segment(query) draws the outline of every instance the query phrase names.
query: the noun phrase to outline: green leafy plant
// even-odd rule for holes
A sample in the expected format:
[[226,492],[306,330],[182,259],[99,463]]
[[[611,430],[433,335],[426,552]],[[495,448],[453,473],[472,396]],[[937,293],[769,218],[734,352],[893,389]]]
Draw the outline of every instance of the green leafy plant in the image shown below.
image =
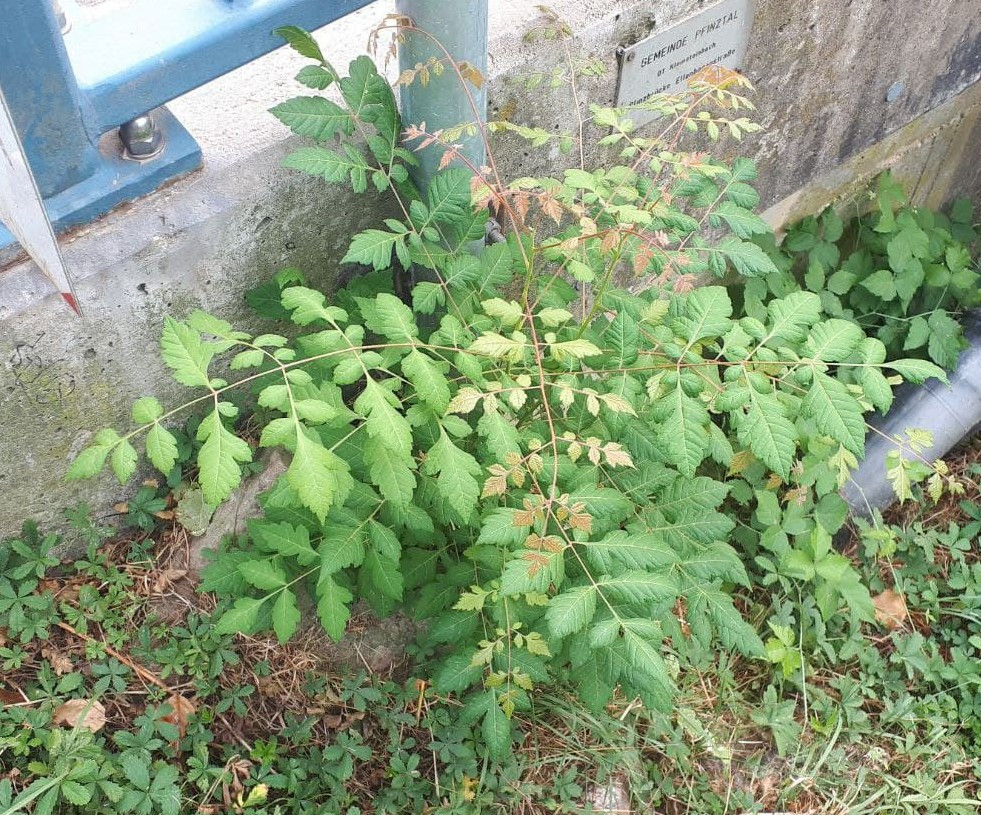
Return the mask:
[[[479,723],[486,751],[500,758],[510,749],[514,711],[528,710],[535,685],[568,678],[590,708],[601,709],[618,687],[655,709],[670,711],[685,660],[714,646],[763,659],[766,647],[742,614],[750,609],[738,592],[749,584],[738,546],[754,551],[773,524],[818,576],[829,584],[822,606],[830,615],[843,602],[862,616],[866,597],[827,548],[826,505],[864,451],[864,412],[889,401],[894,380],[944,377],[938,366],[920,359],[886,360],[886,347],[850,319],[823,319],[821,298],[807,291],[767,297],[740,312],[724,286],[694,287],[705,276],[769,276],[777,269],[752,238],[768,231],[757,214],[753,164],[740,158],[731,165],[677,148],[685,132],[735,138],[757,126],[733,112],[750,109],[734,73],[695,79],[686,95],[655,98],[639,107],[662,114],[653,136],[636,133],[628,111],[592,106],[583,117],[615,157],[600,169],[573,168],[556,178],[502,179],[491,151],[486,168],[472,166],[454,143],[461,132],[487,133],[478,120],[443,133],[401,123],[391,89],[367,56],[356,59],[342,77],[309,36],[293,28],[282,33],[315,64],[301,79],[319,89],[336,86],[341,102],[314,95],[282,104],[273,113],[316,144],[291,153],[285,165],[364,194],[369,186],[388,195],[397,215],[354,236],[342,261],[370,268],[330,299],[291,276],[275,283],[291,328],[256,335],[203,312],[165,321],[160,352],[177,381],[202,393],[169,411],[151,396],[135,402],[133,431],[102,430],[72,464],[69,477],[92,477],[108,462],[122,482],[136,472],[138,435],[151,465],[168,474],[177,460],[177,444],[165,421],[183,409],[207,408],[198,426],[198,482],[208,504],[218,504],[236,488],[255,450],[235,429],[239,411],[228,393],[251,387],[266,419],[257,444],[289,453],[289,467],[262,499],[264,518],[249,521],[247,539],[226,544],[206,572],[203,587],[233,599],[216,624],[218,634],[271,629],[287,641],[300,626],[300,593],[309,594],[325,631],[342,637],[356,596],[384,615],[401,603],[427,624],[420,644],[437,690],[462,696],[461,723]],[[415,158],[406,145],[443,152],[442,168],[420,192],[409,179]],[[490,206],[505,227],[507,241],[473,251],[485,230]],[[442,81],[476,81],[472,71],[444,52]],[[403,302],[394,282],[410,266],[428,273]]]
[[885,345],[890,359],[911,354],[930,359],[945,369],[953,369],[966,341],[956,315],[980,303],[977,263],[970,252],[978,238],[971,203],[964,198],[954,203],[948,214],[911,206],[902,187],[886,172],[879,177],[871,197],[875,205],[869,213],[853,217],[847,224],[830,208],[817,216],[809,216],[789,229],[780,249],[804,288],[820,295],[823,310],[832,317],[854,320]]

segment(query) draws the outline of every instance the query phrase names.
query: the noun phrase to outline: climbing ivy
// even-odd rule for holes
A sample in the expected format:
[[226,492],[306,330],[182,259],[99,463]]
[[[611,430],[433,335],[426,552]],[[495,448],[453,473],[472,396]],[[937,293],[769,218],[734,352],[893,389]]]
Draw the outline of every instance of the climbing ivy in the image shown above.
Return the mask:
[[[715,647],[766,657],[739,590],[749,584],[739,550],[778,535],[783,549],[835,565],[826,611],[849,605],[860,618],[868,611],[845,558],[827,558],[827,537],[839,524],[835,493],[864,452],[865,412],[889,399],[895,375],[917,382],[944,373],[932,363],[909,358],[885,363],[886,348],[850,319],[821,320],[821,297],[806,291],[768,298],[753,315],[737,311],[726,287],[694,283],[732,273],[749,278],[772,274],[776,267],[751,238],[769,230],[755,213],[754,166],[742,158],[730,165],[677,146],[686,132],[731,139],[757,127],[735,112],[751,109],[736,73],[696,75],[687,94],[654,98],[640,106],[661,114],[652,136],[635,132],[628,111],[591,106],[584,120],[610,158],[600,168],[575,167],[556,177],[503,179],[491,152],[487,167],[471,167],[454,144],[464,130],[486,134],[478,123],[439,133],[401,124],[392,91],[368,57],[358,57],[342,77],[307,34],[291,28],[283,34],[315,64],[298,78],[334,97],[305,96],[274,108],[275,115],[315,143],[289,155],[286,165],[354,191],[385,194],[395,215],[354,236],[342,261],[368,268],[331,298],[289,273],[264,290],[293,327],[255,335],[201,311],[165,322],[160,352],[176,380],[201,394],[168,411],[152,396],[133,405],[133,431],[102,430],[72,464],[70,478],[94,476],[108,461],[121,482],[136,473],[139,436],[150,464],[166,474],[178,453],[167,419],[194,406],[206,411],[198,427],[198,480],[208,503],[218,504],[234,490],[257,447],[284,449],[290,466],[262,498],[264,517],[249,521],[247,537],[223,547],[204,575],[203,588],[234,600],[220,613],[219,632],[271,630],[287,641],[301,624],[300,595],[308,595],[329,636],[341,638],[357,597],[383,615],[401,606],[426,623],[421,646],[437,691],[460,696],[464,721],[479,722],[490,755],[509,750],[512,714],[529,708],[534,688],[563,678],[572,683],[586,704],[599,709],[618,688],[657,709],[670,709],[678,675],[692,651]],[[231,390],[253,390],[263,422],[258,438],[244,438]],[[423,193],[408,178],[416,149],[443,150],[442,167]],[[480,81],[444,53],[442,81]],[[491,208],[507,240],[481,248]],[[409,268],[419,273],[407,297],[397,294]]]

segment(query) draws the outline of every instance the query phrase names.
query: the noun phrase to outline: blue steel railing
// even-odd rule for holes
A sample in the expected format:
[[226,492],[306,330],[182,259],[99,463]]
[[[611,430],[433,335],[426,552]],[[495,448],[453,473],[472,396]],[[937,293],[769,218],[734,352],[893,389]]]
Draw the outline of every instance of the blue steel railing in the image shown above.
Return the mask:
[[[0,81],[51,220],[57,229],[90,221],[120,203],[151,192],[166,181],[200,167],[201,153],[196,141],[163,106],[167,102],[282,45],[282,40],[272,33],[277,26],[291,24],[313,30],[369,4],[373,0],[135,0],[124,8],[90,20],[76,18],[64,36],[52,0],[0,0]],[[148,157],[136,161],[105,135],[125,125],[148,126],[147,114],[163,147]],[[13,241],[0,224],[0,249]]]

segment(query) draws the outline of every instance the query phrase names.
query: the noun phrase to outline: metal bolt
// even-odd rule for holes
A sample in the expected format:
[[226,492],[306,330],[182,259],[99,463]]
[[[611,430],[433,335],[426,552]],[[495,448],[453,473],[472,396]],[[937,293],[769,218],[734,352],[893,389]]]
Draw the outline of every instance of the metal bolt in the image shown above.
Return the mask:
[[885,98],[888,103],[892,103],[898,100],[905,93],[905,83],[901,79],[891,84],[887,90]]
[[626,59],[627,62],[631,62],[635,60],[637,55],[635,51],[632,51],[628,53],[627,52]]
[[163,132],[156,124],[151,114],[147,113],[123,124],[119,129],[119,136],[124,148],[123,157],[129,159],[141,161],[153,158],[161,152],[166,144]]

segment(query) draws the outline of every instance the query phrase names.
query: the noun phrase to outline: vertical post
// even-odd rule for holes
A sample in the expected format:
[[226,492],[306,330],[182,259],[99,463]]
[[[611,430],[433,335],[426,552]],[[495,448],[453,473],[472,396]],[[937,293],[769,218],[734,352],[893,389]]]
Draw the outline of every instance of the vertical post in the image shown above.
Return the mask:
[[46,198],[92,175],[99,155],[85,130],[81,110],[82,101],[69,60],[54,8],[49,0],[0,0],[0,82],[42,195]]
[[[416,26],[432,35],[458,63],[465,60],[487,76],[488,0],[397,0],[398,12],[412,19]],[[455,74],[447,70],[441,77],[433,78],[424,88],[418,81],[401,89],[401,105],[404,122],[418,124],[424,121],[430,131],[475,121],[474,106],[481,121],[486,121],[487,87],[485,82],[480,89],[470,84],[464,90]],[[409,69],[434,57],[441,60],[445,56],[432,41],[423,35],[409,31],[399,49],[400,70]],[[423,191],[437,168],[440,156],[438,151],[424,150],[417,154],[421,165],[413,171],[413,178]],[[478,168],[485,163],[485,144],[478,133],[460,140],[463,145],[462,154]]]

